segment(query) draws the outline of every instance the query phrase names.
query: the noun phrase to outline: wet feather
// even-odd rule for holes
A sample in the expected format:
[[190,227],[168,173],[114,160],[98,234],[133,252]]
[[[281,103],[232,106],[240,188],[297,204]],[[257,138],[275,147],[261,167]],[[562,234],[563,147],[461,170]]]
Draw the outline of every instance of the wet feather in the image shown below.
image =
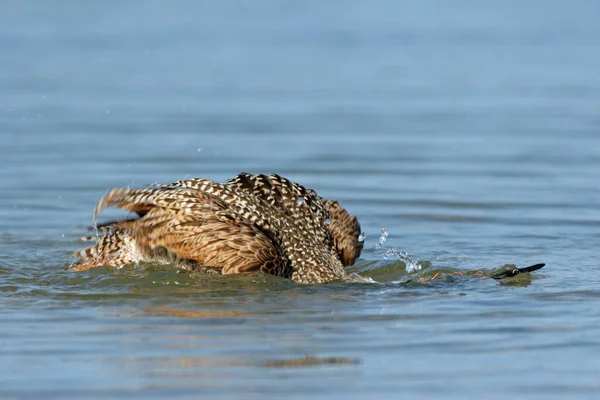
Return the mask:
[[73,265],[72,270],[83,270],[99,266],[116,266],[142,261],[179,264],[181,268],[191,270],[217,270],[224,274],[260,272],[286,277],[301,283],[323,283],[342,280],[358,280],[355,276],[348,278],[343,266],[352,265],[360,254],[363,244],[358,241],[360,226],[356,217],[352,216],[336,201],[323,199],[313,190],[274,174],[268,176],[242,173],[225,183],[218,183],[207,179],[197,178],[139,189],[119,188],[111,190],[99,202],[94,213],[95,220],[104,208],[116,207],[137,213],[139,217],[104,223],[94,246],[75,253],[79,260]]

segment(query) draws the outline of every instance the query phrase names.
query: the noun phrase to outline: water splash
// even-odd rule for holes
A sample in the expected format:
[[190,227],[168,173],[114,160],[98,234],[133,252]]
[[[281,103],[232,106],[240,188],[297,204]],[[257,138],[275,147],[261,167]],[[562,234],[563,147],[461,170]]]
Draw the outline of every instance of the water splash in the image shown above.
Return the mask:
[[95,240],[98,241],[99,239],[99,231],[97,222],[96,217],[97,216],[94,216],[93,223],[93,231]]
[[[406,272],[409,273],[423,269],[422,267],[418,262],[412,260],[408,255],[407,251],[399,251],[394,248],[387,248],[383,254],[383,260],[389,260],[394,258],[402,262],[406,265]],[[375,246],[376,250],[383,249],[389,235],[387,228],[382,228],[380,236],[378,241]]]
[[418,262],[414,261],[408,257],[408,253],[405,251],[398,251],[393,248],[389,248],[391,249],[387,249],[383,256],[388,261],[390,257],[394,257],[401,262],[405,263],[406,267],[406,272],[409,273],[423,269],[422,267]]
[[375,249],[381,249],[387,240],[389,234],[386,228],[382,228],[381,231],[381,233],[378,242],[375,247],[377,248]]

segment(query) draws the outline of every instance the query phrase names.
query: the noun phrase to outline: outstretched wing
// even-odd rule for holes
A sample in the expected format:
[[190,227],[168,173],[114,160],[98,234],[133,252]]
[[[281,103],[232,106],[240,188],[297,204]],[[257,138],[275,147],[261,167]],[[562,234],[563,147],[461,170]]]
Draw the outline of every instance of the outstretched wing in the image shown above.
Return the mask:
[[192,260],[202,265],[222,268],[223,274],[256,271],[285,276],[291,274],[287,269],[287,263],[278,245],[255,224],[241,218],[231,210],[228,204],[219,198],[203,191],[185,188],[164,187],[141,189],[114,189],[101,200],[96,209],[95,216],[105,207],[114,206],[143,214],[141,218],[117,223],[118,229],[126,229],[142,259],[152,260],[156,253],[168,253],[181,260]]

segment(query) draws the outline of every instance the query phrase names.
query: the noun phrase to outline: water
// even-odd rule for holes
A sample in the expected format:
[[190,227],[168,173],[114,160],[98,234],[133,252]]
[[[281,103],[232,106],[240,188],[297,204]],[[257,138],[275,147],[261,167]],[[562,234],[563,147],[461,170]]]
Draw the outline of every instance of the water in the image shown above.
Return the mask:
[[[600,323],[597,249],[599,245],[600,110],[600,7],[593,1],[474,2],[470,1],[293,2],[276,0],[257,2],[40,2],[7,2],[0,13],[0,180],[0,398],[306,398],[310,396],[343,399],[416,397],[461,399],[540,398],[596,398],[599,389]],[[241,171],[279,173],[340,201],[359,218],[366,236],[364,253],[354,269],[382,283],[303,286],[272,277],[189,276],[149,265],[71,273],[66,271],[99,199],[110,187],[162,183],[194,176],[223,180]],[[533,274],[501,282],[475,275],[422,283],[408,277],[405,264],[375,248],[382,228],[390,232],[384,246],[406,252],[424,268],[416,276],[450,268],[463,272],[545,262],[548,266]]]

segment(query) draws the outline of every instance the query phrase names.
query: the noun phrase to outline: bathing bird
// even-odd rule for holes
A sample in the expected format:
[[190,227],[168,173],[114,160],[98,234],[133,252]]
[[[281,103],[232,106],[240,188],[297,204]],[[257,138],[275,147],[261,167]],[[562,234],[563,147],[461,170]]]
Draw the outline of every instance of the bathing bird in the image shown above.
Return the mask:
[[77,261],[70,268],[74,271],[81,271],[100,266],[117,267],[141,261],[176,265],[183,270],[224,274],[222,275],[260,272],[287,278],[299,283],[312,284],[338,281],[369,282],[367,278],[347,273],[344,267],[353,265],[362,252],[364,237],[358,219],[352,215],[337,201],[322,198],[315,191],[276,174],[270,175],[242,173],[223,183],[201,178],[186,179],[163,185],[154,185],[142,188],[116,188],[109,191],[99,202],[94,213],[94,222],[102,210],[108,207],[117,207],[134,213],[132,217],[95,225],[96,235],[89,238],[96,241],[93,246],[76,252]]

